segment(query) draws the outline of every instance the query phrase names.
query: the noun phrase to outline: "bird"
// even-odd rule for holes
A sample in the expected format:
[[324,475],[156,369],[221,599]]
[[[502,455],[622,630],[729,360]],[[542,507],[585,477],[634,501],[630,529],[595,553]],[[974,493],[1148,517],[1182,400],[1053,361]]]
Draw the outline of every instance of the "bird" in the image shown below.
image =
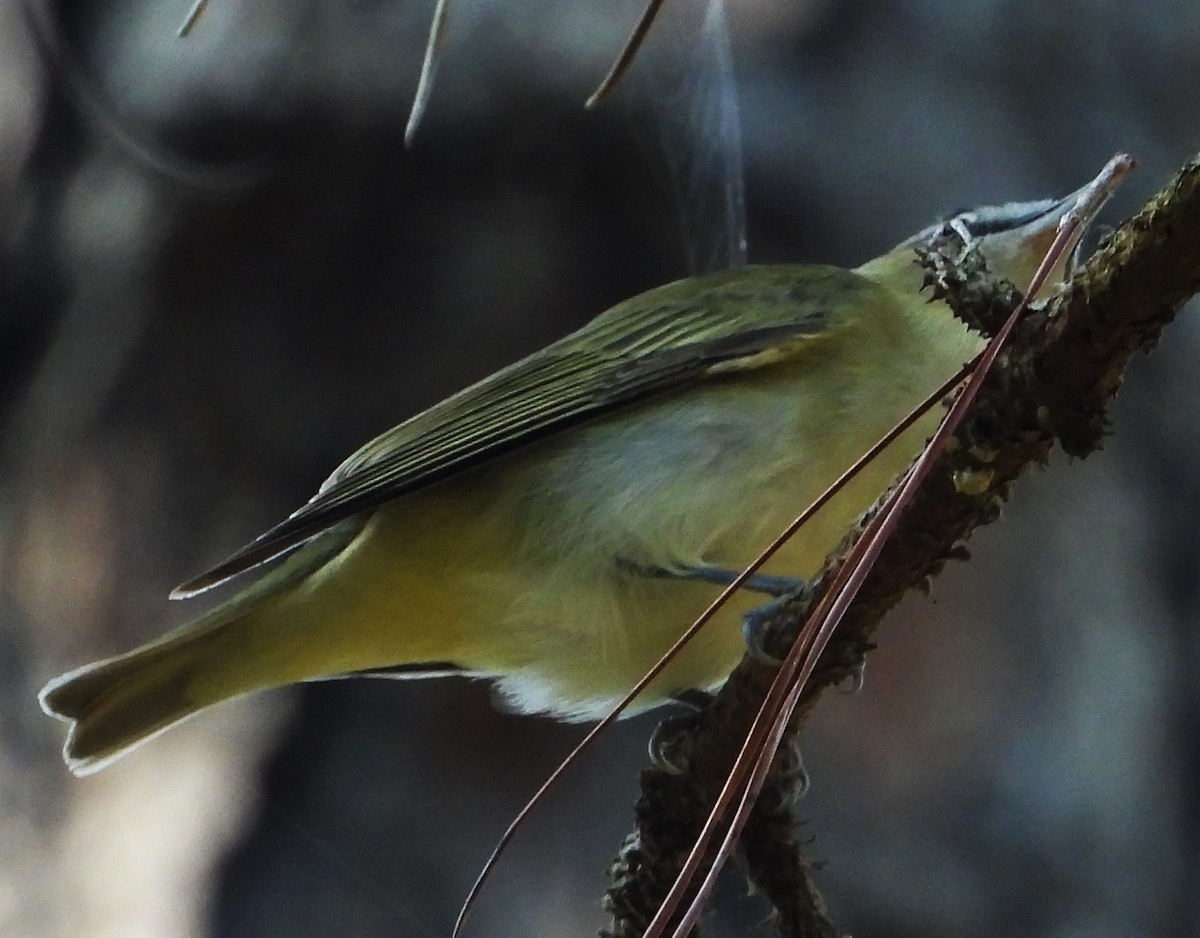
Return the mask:
[[[161,732],[217,703],[255,691],[313,680],[351,676],[422,677],[456,674],[493,680],[505,706],[580,722],[603,717],[767,542],[864,452],[974,358],[986,343],[926,290],[916,251],[950,229],[963,236],[995,275],[1022,286],[1031,280],[1074,196],[957,211],[854,269],[815,264],[749,266],[682,279],[621,302],[576,331],[395,426],[350,455],[304,506],[225,561],[173,591],[178,599],[215,591],[231,593],[198,617],[126,653],[77,668],[48,682],[38,697],[45,712],[70,724],[63,759],[78,776],[95,772]],[[626,712],[635,713],[721,685],[747,649],[742,618],[762,603],[751,591],[801,581],[817,572],[857,517],[911,464],[940,418],[935,406],[865,466],[640,693]],[[1059,284],[1077,259],[1073,243],[1052,274]]]

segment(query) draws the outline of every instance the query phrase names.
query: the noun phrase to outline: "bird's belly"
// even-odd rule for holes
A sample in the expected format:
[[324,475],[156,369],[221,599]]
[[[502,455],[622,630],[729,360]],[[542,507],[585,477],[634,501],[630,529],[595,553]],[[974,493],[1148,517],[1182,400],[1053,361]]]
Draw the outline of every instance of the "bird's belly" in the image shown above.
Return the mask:
[[[624,696],[720,592],[718,585],[634,572],[675,571],[701,565],[737,571],[752,561],[786,525],[928,392],[897,374],[865,391],[834,356],[823,356],[795,369],[775,367],[734,380],[718,381],[553,435],[378,509],[354,543],[314,581],[312,591],[328,595],[311,617],[362,632],[355,654],[377,665],[446,661],[496,680],[514,708],[585,719],[601,715]],[[817,571],[856,519],[910,462],[937,420],[930,414],[899,438],[800,530],[765,569],[769,573],[807,578]],[[680,654],[643,694],[634,710],[655,705],[679,691],[721,683],[744,653],[740,616],[765,598],[742,591]]]
[[[747,421],[744,395],[738,402],[738,421],[722,419],[721,408],[708,399],[698,417],[662,407],[615,427],[595,426],[557,440],[553,446],[470,475],[423,497],[448,503],[461,522],[461,564],[446,563],[442,572],[457,622],[445,624],[460,636],[455,659],[465,668],[498,678],[502,692],[516,709],[584,719],[602,715],[637,682],[721,590],[718,585],[631,573],[630,566],[670,571],[702,564],[740,571],[871,442],[832,435],[819,446],[795,438],[797,421],[783,418],[789,402],[775,394]],[[857,518],[916,454],[929,428],[920,424],[863,472],[784,547],[765,569],[777,574],[809,578]],[[745,651],[740,617],[768,598],[743,592],[715,617],[642,696],[633,711],[652,706],[690,687],[711,687],[723,681]]]

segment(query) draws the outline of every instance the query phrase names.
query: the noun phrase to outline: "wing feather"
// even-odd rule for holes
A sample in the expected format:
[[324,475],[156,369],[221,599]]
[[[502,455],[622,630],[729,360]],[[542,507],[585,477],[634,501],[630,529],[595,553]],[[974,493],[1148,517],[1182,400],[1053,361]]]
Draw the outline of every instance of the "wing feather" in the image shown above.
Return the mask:
[[465,389],[372,440],[341,464],[307,504],[218,566],[175,589],[173,597],[196,594],[295,547],[319,533],[404,494],[426,486],[569,427],[715,374],[768,365],[799,353],[827,328],[827,289],[803,288],[814,272],[851,279],[844,286],[870,290],[874,285],[853,273],[835,268],[781,267],[727,271],[662,287],[613,308],[579,331]]

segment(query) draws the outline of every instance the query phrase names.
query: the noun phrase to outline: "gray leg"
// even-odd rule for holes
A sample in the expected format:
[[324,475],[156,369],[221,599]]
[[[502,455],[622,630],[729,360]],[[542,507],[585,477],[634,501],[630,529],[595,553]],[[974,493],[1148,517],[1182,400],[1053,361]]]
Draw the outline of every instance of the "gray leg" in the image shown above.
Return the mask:
[[[804,589],[807,584],[799,578],[758,573],[754,573],[743,584],[743,588],[777,598],[794,595]],[[736,572],[716,567],[706,566],[688,569],[684,574],[685,578],[727,586],[741,574]]]
[[780,659],[768,653],[765,649],[766,626],[782,606],[791,600],[796,594],[777,597],[769,602],[748,611],[743,615],[743,635],[749,654],[761,663],[777,667],[782,663]]
[[[740,576],[740,572],[709,565],[683,567],[672,569],[645,566],[620,559],[618,564],[625,570],[647,578],[691,580],[727,586]],[[754,573],[743,584],[743,588],[775,597],[793,595],[803,590],[807,586],[803,580],[793,577]]]
[[[743,618],[743,633],[749,653],[756,659],[766,664],[778,666],[781,661],[766,652],[763,646],[764,625],[782,604],[807,590],[807,584],[799,578],[756,573],[749,577],[743,585],[746,589],[773,597],[771,601],[748,611]],[[672,569],[644,566],[619,558],[618,565],[627,571],[646,578],[689,580],[728,586],[739,576],[738,572],[708,565]]]

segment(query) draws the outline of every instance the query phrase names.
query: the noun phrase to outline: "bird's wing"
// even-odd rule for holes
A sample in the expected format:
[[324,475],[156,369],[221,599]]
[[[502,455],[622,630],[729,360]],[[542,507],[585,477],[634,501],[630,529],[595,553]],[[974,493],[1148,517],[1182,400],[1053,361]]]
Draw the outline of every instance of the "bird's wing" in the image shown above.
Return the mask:
[[618,305],[577,332],[475,384],[374,439],[345,460],[307,504],[216,567],[177,588],[172,595],[180,597],[203,591],[298,545],[330,527],[396,498],[569,427],[717,374],[767,366],[810,348],[827,327],[829,284],[813,281],[846,278],[841,289],[880,290],[857,274],[835,268],[773,267],[727,271],[662,287]]

